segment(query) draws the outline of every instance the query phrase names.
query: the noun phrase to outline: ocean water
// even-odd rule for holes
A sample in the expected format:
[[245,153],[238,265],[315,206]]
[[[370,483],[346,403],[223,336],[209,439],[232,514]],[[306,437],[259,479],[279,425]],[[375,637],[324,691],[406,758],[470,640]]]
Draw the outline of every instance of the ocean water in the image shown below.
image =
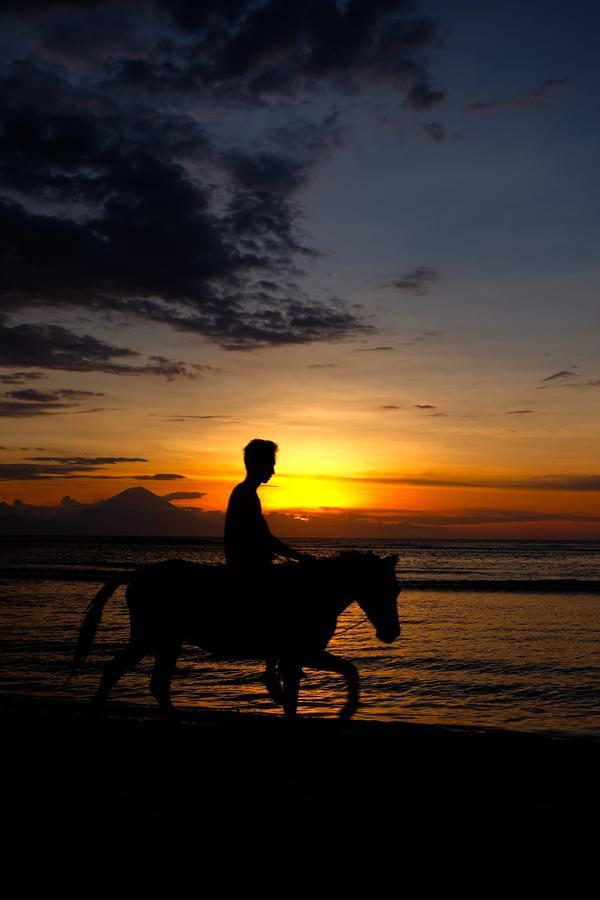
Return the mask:
[[[398,603],[403,633],[393,645],[382,645],[356,605],[342,615],[329,649],[355,662],[361,675],[362,703],[358,718],[600,735],[600,542],[492,541],[294,541],[297,546],[318,556],[329,556],[344,548],[371,549],[380,554],[399,553],[397,576],[402,587]],[[103,664],[128,637],[128,616],[122,587],[106,606],[92,658],[72,681],[64,682],[81,617],[91,598],[107,575],[161,559],[182,558],[205,563],[223,562],[222,543],[201,540],[49,539],[4,538],[0,544],[0,691],[82,701],[93,694]],[[175,705],[279,714],[258,680],[262,668],[261,661],[213,660],[207,652],[185,645],[172,686]],[[345,698],[340,677],[307,669],[301,688],[301,713],[322,716],[334,716]],[[110,697],[139,707],[153,701],[147,691],[152,661],[146,660],[121,680]]]

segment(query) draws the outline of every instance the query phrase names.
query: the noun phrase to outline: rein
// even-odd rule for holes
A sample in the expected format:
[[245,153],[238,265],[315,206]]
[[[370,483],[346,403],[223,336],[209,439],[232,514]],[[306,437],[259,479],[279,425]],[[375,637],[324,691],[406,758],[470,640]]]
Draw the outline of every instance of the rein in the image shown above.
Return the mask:
[[355,628],[364,623],[368,621],[367,617],[364,614],[358,621],[352,624],[340,629],[336,629],[336,634],[344,633]]

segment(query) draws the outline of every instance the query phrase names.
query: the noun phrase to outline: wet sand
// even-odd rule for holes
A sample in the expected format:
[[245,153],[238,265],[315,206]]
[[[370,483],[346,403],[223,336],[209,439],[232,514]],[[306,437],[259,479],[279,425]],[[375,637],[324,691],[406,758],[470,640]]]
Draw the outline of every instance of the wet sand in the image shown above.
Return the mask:
[[600,744],[584,738],[563,739],[510,732],[366,722],[350,723],[304,718],[293,724],[273,716],[183,710],[179,722],[160,721],[152,710],[112,704],[103,719],[91,720],[84,705],[4,696],[0,701],[3,728],[2,757],[5,897],[236,897],[387,898],[437,896],[452,890],[487,896],[497,891],[538,896],[553,887],[572,895],[596,882]]

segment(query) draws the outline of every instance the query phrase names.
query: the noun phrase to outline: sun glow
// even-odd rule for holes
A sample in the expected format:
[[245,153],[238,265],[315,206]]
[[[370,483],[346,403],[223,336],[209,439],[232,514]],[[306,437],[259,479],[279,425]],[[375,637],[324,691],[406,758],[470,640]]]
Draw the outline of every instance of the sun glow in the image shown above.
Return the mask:
[[360,501],[360,490],[356,489],[353,485],[343,481],[329,480],[325,477],[316,479],[303,475],[282,477],[275,475],[272,486],[261,488],[262,501],[265,508],[274,509],[317,509],[323,507],[354,508]]

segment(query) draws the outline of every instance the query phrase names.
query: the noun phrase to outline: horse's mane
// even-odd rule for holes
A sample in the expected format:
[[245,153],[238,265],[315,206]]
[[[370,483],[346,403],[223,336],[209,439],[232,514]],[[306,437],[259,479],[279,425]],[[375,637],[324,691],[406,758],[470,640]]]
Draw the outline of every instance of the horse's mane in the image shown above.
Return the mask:
[[310,571],[311,566],[316,565],[324,573],[329,572],[333,576],[345,575],[347,572],[350,576],[354,572],[358,575],[360,572],[371,571],[381,562],[381,557],[371,551],[364,551],[353,549],[339,551],[331,556],[318,558],[307,563],[306,570]]
[[380,557],[372,551],[362,551],[354,549],[339,551],[337,555],[332,558],[336,561],[353,563],[355,562],[376,561],[380,561]]

